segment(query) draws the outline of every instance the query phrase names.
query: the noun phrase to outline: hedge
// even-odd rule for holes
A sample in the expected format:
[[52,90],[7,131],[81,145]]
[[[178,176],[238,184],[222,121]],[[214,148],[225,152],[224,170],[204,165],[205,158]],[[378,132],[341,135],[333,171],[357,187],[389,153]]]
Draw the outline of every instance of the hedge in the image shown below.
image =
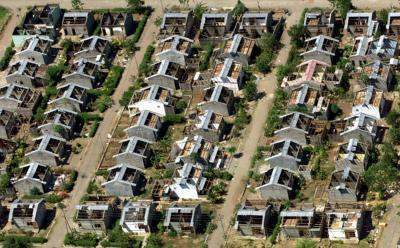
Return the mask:
[[88,247],[96,247],[99,241],[97,235],[93,233],[87,233],[81,234],[77,232],[70,232],[72,233],[67,233],[64,239],[64,244],[67,245],[77,246]]
[[94,137],[96,133],[99,126],[100,122],[96,120],[91,128],[90,132],[89,133],[89,137]]
[[79,115],[78,115],[82,120],[85,123],[87,123],[91,121],[101,121],[103,119],[100,115],[96,114],[86,113],[88,112],[82,112],[84,113],[79,113]]
[[47,242],[47,239],[43,237],[35,237],[25,236],[11,235],[7,235],[3,233],[1,234],[0,235],[0,242],[4,242],[7,240],[12,239],[16,242],[14,243],[32,243],[43,244]]
[[11,60],[15,52],[11,46],[10,46],[6,48],[4,55],[0,60],[0,70],[4,70],[8,67],[9,63]]
[[134,34],[133,35],[131,39],[136,43],[137,42],[138,42],[144,29],[146,23],[148,18],[150,15],[150,11],[148,10],[146,10],[137,27]]
[[122,76],[124,69],[123,67],[117,66],[112,66],[103,85],[102,90],[103,94],[110,96],[113,94]]
[[151,57],[155,50],[155,48],[153,45],[149,45],[146,49],[143,59],[139,66],[139,76],[145,75],[150,72]]

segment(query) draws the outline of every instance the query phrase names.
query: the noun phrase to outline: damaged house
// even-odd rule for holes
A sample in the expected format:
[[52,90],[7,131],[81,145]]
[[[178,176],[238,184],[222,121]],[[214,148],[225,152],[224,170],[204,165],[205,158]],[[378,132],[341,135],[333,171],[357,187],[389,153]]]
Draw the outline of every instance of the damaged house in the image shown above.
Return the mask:
[[236,34],[231,38],[230,38],[226,41],[222,50],[221,58],[230,58],[244,65],[248,65],[252,58],[254,48],[256,41],[256,40],[246,37],[240,34]]
[[160,61],[167,60],[171,62],[176,63],[182,66],[186,66],[187,59],[191,54],[192,46],[194,41],[188,38],[181,36],[177,35],[173,35],[160,41],[157,46],[155,53],[155,60]]
[[235,221],[234,228],[239,233],[244,236],[254,236],[262,238],[268,235],[268,231],[271,227],[272,210],[272,206],[270,205],[263,208],[257,208],[253,206],[249,206],[242,204],[242,205],[237,212]]
[[44,193],[50,190],[53,179],[53,177],[49,167],[36,162],[31,163],[27,164],[20,167],[21,170],[17,176],[12,179],[12,183],[17,192],[22,195],[31,195],[32,190],[37,189],[40,193]]
[[63,75],[62,78],[66,83],[72,82],[84,88],[89,89],[97,88],[99,85],[99,71],[101,64],[97,62],[90,61],[85,59],[79,59],[72,64],[70,69],[70,73]]
[[114,219],[114,209],[113,204],[109,201],[101,200],[97,201],[93,201],[90,199],[86,201],[79,205],[76,205],[76,221],[78,228],[79,232],[94,232],[97,234],[103,234],[112,227],[112,223]]
[[322,96],[320,90],[316,87],[309,84],[304,83],[304,84],[298,87],[292,89],[289,98],[289,106],[291,106],[295,109],[303,109],[307,112],[316,115],[320,116],[320,118],[325,119],[327,118],[329,109],[329,99]]
[[54,108],[44,113],[45,118],[41,125],[38,126],[38,130],[39,128],[43,134],[47,133],[67,139],[71,138],[73,135],[78,113],[67,109],[61,108]]
[[44,226],[46,218],[46,212],[47,212],[44,200],[42,199],[17,199],[12,202],[10,206],[10,210],[8,220],[12,225],[14,227],[26,231],[37,232]]
[[243,66],[241,63],[237,62],[230,58],[226,58],[224,61],[216,64],[213,71],[213,78],[211,79],[215,84],[224,86],[232,90],[235,94],[241,89],[244,73]]
[[0,108],[0,139],[6,140],[10,140],[18,131],[21,124],[21,122],[17,115],[14,112],[10,111]]
[[327,220],[327,224],[328,234],[329,240],[351,242],[358,243],[360,237],[360,233],[362,232],[364,220],[364,212],[359,209],[337,209],[335,210],[330,210],[326,212]]
[[324,231],[325,217],[323,213],[316,212],[314,208],[309,209],[291,209],[280,212],[281,222],[280,229],[281,227],[281,233],[285,239],[308,238],[322,238]]
[[138,112],[144,111],[146,110],[154,113],[162,117],[163,117],[169,114],[174,114],[173,100],[172,95],[172,90],[158,85],[152,85],[140,89],[140,90],[135,91],[129,103],[128,108],[130,116],[134,115]]
[[145,110],[144,111],[138,112],[131,117],[131,121],[129,127],[124,130],[130,138],[135,136],[142,139],[146,140],[150,142],[154,142],[158,139],[159,132],[162,126],[162,120],[161,116],[149,111]]
[[64,13],[64,14],[62,22],[62,29],[61,31],[64,36],[90,36],[94,30],[96,24],[92,12],[86,11],[71,11]]
[[350,170],[358,173],[362,174],[368,164],[369,151],[367,146],[356,139],[351,139],[345,143],[339,144],[337,156],[335,165],[335,169],[338,171],[344,170],[346,168],[350,168]]
[[275,167],[269,169],[265,171],[261,171],[262,180],[260,184],[256,187],[256,191],[260,194],[261,198],[265,200],[288,200],[291,194],[292,190],[294,186],[295,175],[291,172],[280,167]]
[[151,154],[150,143],[147,141],[138,137],[133,136],[124,140],[120,141],[120,147],[118,153],[112,157],[117,161],[117,164],[129,164],[134,166],[139,169],[145,169],[149,164],[149,159]]
[[390,66],[381,62],[380,60],[375,60],[375,61],[366,65],[363,69],[361,73],[361,78],[356,82],[360,85],[359,86],[363,88],[369,85],[372,85],[377,88],[385,92],[387,92],[391,85],[393,76],[393,72]]
[[356,202],[358,197],[360,185],[361,184],[360,179],[361,181],[360,175],[356,172],[350,170],[350,167],[346,167],[342,170],[332,172],[331,180],[329,185],[328,194],[328,199],[330,203],[339,203]]
[[47,166],[56,166],[60,164],[62,158],[65,154],[65,146],[66,140],[60,137],[54,136],[50,134],[46,134],[39,137],[33,139],[34,143],[32,147],[29,149],[25,155],[32,162],[37,162],[43,164]]
[[301,145],[295,141],[290,139],[281,140],[271,143],[270,147],[270,151],[267,158],[265,160],[269,164],[271,168],[280,167],[294,172],[299,171],[299,163],[301,162],[303,153]]
[[388,15],[386,27],[386,33],[389,35],[398,36],[400,33],[400,12],[389,12]]
[[304,24],[303,24],[309,36],[311,37],[319,35],[332,36],[335,26],[335,13],[336,15],[335,9],[331,11],[310,12],[306,12],[304,18]]
[[261,37],[264,33],[271,32],[272,30],[273,22],[272,13],[270,12],[245,12],[242,17],[240,24],[239,31],[245,35],[253,38],[257,38]]
[[211,142],[218,142],[222,140],[225,132],[226,127],[223,115],[216,113],[211,110],[206,110],[199,113],[196,118],[195,121],[190,127],[188,131],[192,134],[201,136],[207,140]]
[[32,116],[33,110],[36,106],[40,98],[41,97],[39,93],[27,87],[21,85],[13,84],[8,84],[0,87],[0,107],[5,110],[16,113],[25,117],[29,118]]
[[377,134],[377,125],[376,120],[374,117],[367,115],[363,113],[358,113],[358,114],[350,116],[344,119],[346,121],[346,125],[344,131],[340,135],[347,141],[351,139],[357,139],[361,142],[369,145],[373,144]]
[[140,234],[150,233],[154,229],[156,213],[156,203],[149,201],[138,201],[136,202],[129,202],[123,207],[121,215],[120,223],[122,229],[125,233]]
[[186,74],[184,68],[178,64],[167,60],[163,60],[152,65],[152,70],[150,74],[151,76],[145,78],[145,81],[150,85],[159,85],[165,88],[169,89],[174,90],[178,88],[178,83],[185,81]]
[[100,19],[100,26],[102,35],[105,36],[121,38],[122,39],[134,33],[134,23],[133,18],[131,13],[113,12],[105,12],[107,13],[103,13]]
[[185,13],[179,12],[168,12],[164,13],[164,14],[160,28],[160,33],[161,37],[168,37],[172,35],[178,35],[186,37],[188,37],[192,36],[194,25],[194,18],[193,13],[194,12],[190,11]]
[[35,63],[27,60],[20,60],[10,66],[6,77],[5,77],[8,84],[17,84],[22,85],[29,88],[33,88],[40,87],[44,85],[46,68]]
[[200,33],[199,37],[200,43],[212,43],[219,42],[229,34],[232,30],[234,22],[233,23],[231,11],[226,13],[204,13],[201,20],[200,27]]
[[113,167],[108,169],[109,174],[106,181],[101,185],[105,188],[106,194],[114,196],[134,196],[138,194],[141,184],[143,180],[141,171],[140,171],[135,167],[131,165],[127,164],[118,164]]
[[109,58],[111,51],[111,47],[109,39],[102,37],[94,35],[87,38],[83,39],[77,44],[74,47],[74,60],[84,59],[97,62],[102,62],[105,58]]
[[46,37],[40,36],[33,36],[26,39],[23,44],[20,51],[16,53],[16,56],[21,60],[27,60],[37,64],[40,65],[46,64],[50,63],[51,58],[53,54],[52,51],[52,47],[51,47],[54,41],[51,39]]
[[332,61],[336,54],[336,50],[339,46],[339,40],[332,38],[328,36],[320,35],[307,39],[305,42],[305,50],[304,52],[300,54],[304,59],[305,61],[314,59],[315,60],[323,62],[331,66],[332,62]]
[[75,112],[80,112],[84,110],[87,106],[86,105],[88,98],[87,88],[84,88],[75,83],[66,83],[68,84],[57,86],[57,95],[48,101],[48,104],[53,108],[61,108],[69,110]]
[[201,212],[201,208],[200,204],[194,205],[181,205],[176,203],[172,203],[166,211],[164,222],[164,226],[168,229],[173,230],[180,234],[187,233],[197,233],[200,223],[202,213]]
[[312,116],[299,112],[290,112],[292,113],[285,114],[279,117],[280,121],[279,125],[274,133],[278,139],[291,139],[299,143],[299,144],[306,145],[309,137],[309,129],[311,122],[314,118]]
[[198,104],[199,108],[204,111],[207,110],[211,110],[216,113],[221,114],[224,116],[228,116],[233,113],[234,105],[234,95],[233,91],[228,88],[221,85],[216,85],[209,88],[204,89],[204,94],[203,101]]
[[383,91],[375,88],[371,85],[370,85],[365,88],[360,90],[355,93],[355,97],[353,102],[352,113],[354,115],[361,113],[371,116],[377,119],[380,119],[384,109],[385,103],[385,99],[383,93]]
[[361,35],[372,36],[376,33],[379,27],[379,23],[377,19],[374,11],[372,12],[353,12],[351,9],[347,14],[344,26],[344,32],[346,32],[356,37]]

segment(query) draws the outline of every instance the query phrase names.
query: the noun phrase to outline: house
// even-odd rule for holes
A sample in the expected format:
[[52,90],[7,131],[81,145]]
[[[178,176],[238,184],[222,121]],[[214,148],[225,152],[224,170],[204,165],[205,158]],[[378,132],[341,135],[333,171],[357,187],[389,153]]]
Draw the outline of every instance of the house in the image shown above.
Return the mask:
[[71,138],[73,135],[78,113],[67,109],[61,108],[54,108],[49,110],[44,113],[44,120],[41,125],[38,126],[38,130],[39,128],[43,134],[47,133],[67,139]]
[[392,35],[397,37],[398,34],[400,34],[400,12],[389,12],[386,26],[386,32],[388,35]]
[[307,238],[319,238],[323,237],[324,231],[325,217],[322,213],[316,212],[314,208],[309,209],[291,209],[280,212],[281,222],[280,227],[281,231],[281,235],[286,239]]
[[314,59],[315,60],[323,62],[331,66],[332,62],[332,61],[336,54],[336,50],[339,46],[339,40],[323,35],[319,35],[308,39],[305,42],[305,50],[301,55],[304,59],[305,61]]
[[213,76],[211,80],[218,85],[221,85],[226,87],[230,89],[236,94],[241,89],[243,77],[244,75],[243,65],[241,63],[237,62],[230,58],[226,58],[224,61],[216,64],[213,71]]
[[88,98],[87,88],[82,87],[75,83],[66,83],[68,84],[57,86],[57,95],[48,101],[48,104],[53,108],[61,108],[69,110],[75,112],[80,112],[85,109]]
[[94,30],[95,26],[95,21],[93,15],[90,11],[68,11],[64,14],[62,22],[62,29],[61,31],[64,36],[90,36]]
[[163,87],[159,85],[152,85],[140,89],[140,90],[135,91],[129,103],[128,108],[130,116],[134,115],[138,112],[144,111],[146,110],[154,113],[162,117],[163,117],[169,114],[174,114],[173,100],[172,95],[172,90],[168,88]]
[[202,136],[205,139],[211,142],[217,142],[221,141],[225,132],[226,128],[225,121],[223,115],[216,113],[211,110],[206,110],[199,113],[198,114],[192,126],[190,126],[190,133],[196,135]]
[[304,24],[303,24],[309,36],[311,37],[315,36],[320,35],[332,36],[334,31],[335,25],[335,13],[336,15],[335,9],[331,11],[310,12],[306,12],[304,18]]
[[144,111],[138,112],[131,117],[131,121],[128,128],[124,130],[128,135],[130,137],[137,137],[145,140],[150,142],[154,142],[158,139],[159,132],[162,126],[162,120],[161,116],[149,111],[145,110]]
[[[376,60],[373,62],[368,64],[364,67],[362,71],[361,76],[361,80],[358,80],[359,85],[364,88],[365,87],[369,85],[372,85],[381,90],[386,92],[389,89],[392,82],[393,74],[393,72],[390,66],[384,63],[383,64],[380,60]],[[363,80],[362,76],[365,75],[367,80]]]
[[343,169],[338,171],[334,171],[331,176],[328,192],[328,201],[331,203],[341,203],[356,202],[359,192],[361,177],[358,173],[351,170],[350,167],[346,167]]
[[268,231],[270,227],[272,215],[272,207],[271,205],[261,208],[257,208],[253,206],[248,206],[243,203],[237,212],[235,221],[234,228],[239,233],[244,236],[249,236],[264,237],[268,235]]
[[156,48],[155,55],[156,60],[159,61],[167,60],[174,63],[178,64],[182,66],[186,66],[187,59],[191,54],[192,46],[194,41],[190,39],[183,36],[177,35],[173,35],[164,39],[159,42]]
[[85,59],[79,59],[73,63],[70,69],[70,73],[63,75],[62,78],[66,83],[75,83],[82,87],[89,89],[95,88],[99,86],[99,71],[101,64],[97,62],[92,61]]
[[18,131],[21,124],[21,123],[16,113],[3,109],[0,108],[0,139],[10,140]]
[[0,107],[1,109],[16,113],[25,117],[30,118],[33,110],[36,106],[40,98],[40,94],[36,91],[24,86],[15,84],[8,84],[0,87]]
[[367,115],[372,116],[377,119],[380,119],[385,107],[385,99],[383,93],[383,91],[378,89],[371,85],[370,85],[356,92],[354,98],[352,110],[352,114],[355,115],[359,113],[363,113]]
[[367,63],[372,62],[376,60],[381,60],[387,62],[391,59],[396,57],[397,51],[397,47],[398,43],[396,39],[391,39],[386,36],[382,35],[378,37],[380,38],[375,39],[371,37],[364,36],[356,37],[350,56],[350,59],[353,65],[357,68],[361,67]]
[[113,196],[132,196],[137,195],[141,186],[143,180],[142,173],[135,167],[129,164],[118,164],[108,169],[109,174],[106,181],[101,185],[104,187],[107,194]]
[[240,32],[247,36],[255,38],[258,38],[262,36],[262,34],[269,32],[272,32],[273,21],[272,14],[271,12],[245,12],[242,17],[240,24],[239,31]]
[[35,63],[39,65],[41,65],[50,63],[50,62],[52,55],[52,47],[51,47],[54,41],[52,39],[42,36],[36,36],[38,35],[27,38],[26,40],[25,40],[20,51],[16,53],[16,57],[17,55],[20,60],[27,60]]
[[290,139],[279,140],[270,144],[270,151],[265,161],[267,161],[271,168],[275,167],[279,167],[295,172],[299,170],[299,164],[301,161],[303,153],[301,145],[295,141]]
[[221,114],[224,116],[228,116],[232,114],[233,110],[234,99],[234,95],[233,91],[226,87],[218,84],[212,87],[207,88],[203,91],[204,93],[203,101],[198,104],[199,108],[204,111],[207,110],[211,110],[216,113]]
[[97,234],[103,234],[112,227],[112,223],[114,219],[115,213],[113,204],[109,201],[104,200],[100,199],[101,200],[97,201],[90,199],[80,204],[75,206],[76,212],[76,216],[75,220],[78,226],[79,232],[93,232]]
[[13,32],[12,37],[13,42],[16,47],[20,47],[24,43],[25,39],[31,36],[36,35],[44,36],[53,39],[57,37],[57,29],[60,23],[62,15],[61,10],[58,4],[47,4],[45,5],[36,5],[29,9],[25,16],[21,25],[16,27]]
[[232,12],[220,13],[213,13],[207,12],[202,15],[200,26],[200,32],[199,39],[201,43],[209,43],[207,42],[213,43],[221,41],[225,37],[232,31],[232,27],[234,23],[232,17]]
[[123,207],[121,215],[120,224],[122,229],[125,233],[140,234],[150,233],[154,228],[156,213],[156,203],[151,201],[146,201],[142,200],[144,201],[129,202]]
[[94,35],[83,39],[74,47],[74,58],[75,60],[84,59],[98,62],[102,62],[106,57],[107,60],[111,52],[111,47],[109,39],[102,37]]
[[167,37],[173,35],[178,35],[186,37],[191,37],[193,34],[194,24],[194,20],[193,11],[182,13],[184,12],[168,12],[164,13],[164,14],[160,28],[160,33],[161,37]]
[[347,14],[344,26],[344,31],[348,33],[353,36],[357,36],[356,37],[361,35],[372,36],[375,34],[379,27],[379,23],[377,19],[374,11],[372,12],[353,12],[351,9]]
[[103,13],[100,19],[100,25],[102,36],[117,37],[122,39],[134,33],[134,25],[133,18],[131,13],[115,12],[105,12],[107,13]]
[[32,190],[37,189],[40,193],[44,193],[50,190],[53,178],[52,174],[49,167],[36,162],[31,163],[27,164],[20,167],[21,171],[19,173],[16,177],[12,179],[12,183],[17,192],[24,195],[31,195]]
[[123,140],[119,142],[120,146],[119,150],[117,154],[113,156],[119,165],[120,163],[125,164],[129,164],[134,166],[139,169],[145,169],[149,165],[149,161],[151,153],[150,145],[151,143],[145,140],[134,136]]
[[255,42],[256,44],[255,39],[252,39],[244,36],[240,34],[236,34],[231,38],[230,38],[226,41],[222,50],[222,53],[220,57],[225,58],[223,59],[229,58],[233,59],[233,60],[245,65],[248,65],[252,58],[252,55],[254,50]]
[[265,171],[261,171],[262,180],[260,184],[256,188],[260,195],[262,199],[269,200],[269,199],[274,200],[288,200],[291,194],[294,184],[295,177],[293,173],[287,170],[280,167],[275,167],[269,169]]
[[368,164],[369,151],[368,146],[358,141],[358,139],[351,139],[345,143],[339,144],[337,156],[335,160],[335,167],[336,171],[340,171],[346,168],[350,168],[350,170],[361,174],[363,173]]
[[164,226],[169,229],[173,230],[180,234],[185,233],[197,233],[200,223],[202,213],[201,212],[201,208],[200,204],[194,205],[179,205],[176,203],[171,203],[166,212],[164,222]]
[[299,87],[293,88],[289,96],[289,105],[296,109],[297,108],[303,109],[306,111],[315,115],[319,115],[323,118],[327,119],[329,108],[329,99],[322,96],[318,88],[313,86],[305,83]]
[[308,143],[307,141],[310,135],[309,130],[311,122],[314,118],[312,116],[299,112],[293,112],[279,116],[280,121],[278,126],[275,132],[274,131],[275,136],[279,139],[291,139],[297,142],[302,145],[306,145]]
[[365,215],[363,210],[357,209],[337,209],[335,210],[330,210],[326,212],[327,220],[327,227],[329,240],[335,241],[339,241],[350,242],[358,243],[361,235],[360,235],[363,229],[364,217]]
[[44,226],[46,218],[46,208],[45,203],[43,199],[17,199],[12,202],[10,206],[10,210],[8,220],[12,225],[14,227],[20,229],[24,231],[28,231],[37,232]]
[[25,155],[32,162],[37,162],[43,164],[47,166],[56,166],[60,163],[65,152],[65,146],[66,140],[60,137],[54,136],[50,134],[45,134],[41,136],[33,139],[34,143],[32,147],[29,149]]
[[171,151],[170,156],[174,161],[175,163],[184,162],[193,162],[191,163],[200,162],[203,164],[209,164],[213,165],[218,168],[221,166],[224,160],[221,156],[221,152],[219,147],[212,142],[207,141],[202,137],[198,135],[192,136],[187,136],[182,139],[175,142]]
[[40,87],[44,85],[46,68],[35,63],[27,60],[20,60],[11,65],[7,73],[6,80],[8,84],[13,84],[13,83],[25,86],[25,87],[32,88]]
[[301,63],[297,67],[298,71],[284,78],[282,82],[281,87],[289,91],[293,88],[306,84],[313,86],[315,88],[327,88],[330,90],[334,90],[340,83],[343,75],[343,71],[334,67],[330,67],[329,64],[313,59]]
[[145,81],[150,85],[159,85],[165,88],[169,89],[174,90],[178,88],[178,83],[185,80],[184,78],[186,75],[184,68],[178,64],[167,60],[163,60],[152,65],[150,76],[145,78]]
[[376,120],[374,117],[367,115],[363,113],[357,113],[359,114],[352,115],[344,119],[346,121],[346,125],[344,131],[340,135],[347,141],[353,138],[358,140],[363,143],[370,145],[372,145],[376,137],[377,133],[377,127]]

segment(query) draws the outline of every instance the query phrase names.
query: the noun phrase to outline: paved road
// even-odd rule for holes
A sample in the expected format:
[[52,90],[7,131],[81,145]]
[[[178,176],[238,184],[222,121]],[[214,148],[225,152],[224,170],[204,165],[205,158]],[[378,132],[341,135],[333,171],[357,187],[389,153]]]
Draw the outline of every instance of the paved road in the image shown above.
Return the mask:
[[400,224],[400,218],[397,214],[400,210],[399,205],[400,207],[400,195],[398,194],[388,201],[388,207],[389,209],[385,216],[386,223],[387,225],[383,230],[379,239],[378,238],[377,247],[380,248],[392,248],[397,247],[396,244],[400,237],[400,230],[399,232]]

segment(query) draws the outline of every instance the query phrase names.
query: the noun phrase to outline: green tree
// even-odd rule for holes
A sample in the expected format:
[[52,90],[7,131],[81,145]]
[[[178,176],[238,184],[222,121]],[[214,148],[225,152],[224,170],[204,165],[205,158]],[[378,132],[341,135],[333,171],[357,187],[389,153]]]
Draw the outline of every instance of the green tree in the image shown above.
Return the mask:
[[397,110],[391,110],[387,115],[385,119],[388,124],[394,127],[400,127],[400,112]]
[[203,13],[207,11],[207,5],[202,2],[200,2],[196,4],[193,10],[194,17],[198,20],[200,20],[202,17]]
[[339,13],[343,20],[346,18],[347,14],[349,11],[353,6],[351,0],[329,0],[333,6],[333,7],[337,9]]
[[273,34],[268,32],[269,33],[264,33],[261,37],[258,43],[258,46],[259,44],[261,50],[264,51],[274,52],[278,49],[279,43]]
[[32,246],[32,244],[28,238],[22,238],[14,236],[7,236],[4,241],[3,246],[5,248],[31,248]]
[[128,7],[136,10],[141,8],[143,6],[144,2],[145,1],[139,0],[127,0],[127,3]]
[[382,196],[387,192],[390,187],[398,181],[399,177],[397,169],[390,164],[384,161],[380,161],[376,164],[370,166],[364,174],[364,179],[370,190],[377,192]]
[[150,234],[150,235],[147,240],[146,248],[160,248],[164,247],[164,243],[162,239],[159,235],[155,234]]
[[265,51],[266,52],[263,52],[257,57],[256,62],[256,67],[259,72],[263,73],[267,73],[271,71],[271,65],[274,56],[273,53]]
[[299,239],[298,241],[297,239],[296,246],[294,247],[299,248],[316,248],[317,246],[317,245],[316,241],[315,241],[308,239]]
[[30,191],[30,195],[40,195],[43,193],[36,187],[32,188]]
[[71,4],[73,9],[78,10],[82,9],[84,4],[83,4],[81,0],[71,0]]
[[251,101],[255,99],[256,99],[257,94],[258,92],[256,83],[253,81],[249,81],[251,82],[247,82],[244,87],[244,94],[245,98],[247,101]]
[[10,179],[10,177],[9,173],[5,173],[5,174],[0,175],[0,191],[2,194],[6,193],[6,190],[9,185],[11,177]]
[[244,14],[247,10],[246,6],[239,0],[238,0],[233,10],[232,11],[232,15],[237,18]]
[[298,47],[302,47],[304,42],[305,36],[305,29],[303,25],[301,24],[296,24],[298,25],[293,25],[288,31],[288,33],[291,38],[291,42],[294,46]]

